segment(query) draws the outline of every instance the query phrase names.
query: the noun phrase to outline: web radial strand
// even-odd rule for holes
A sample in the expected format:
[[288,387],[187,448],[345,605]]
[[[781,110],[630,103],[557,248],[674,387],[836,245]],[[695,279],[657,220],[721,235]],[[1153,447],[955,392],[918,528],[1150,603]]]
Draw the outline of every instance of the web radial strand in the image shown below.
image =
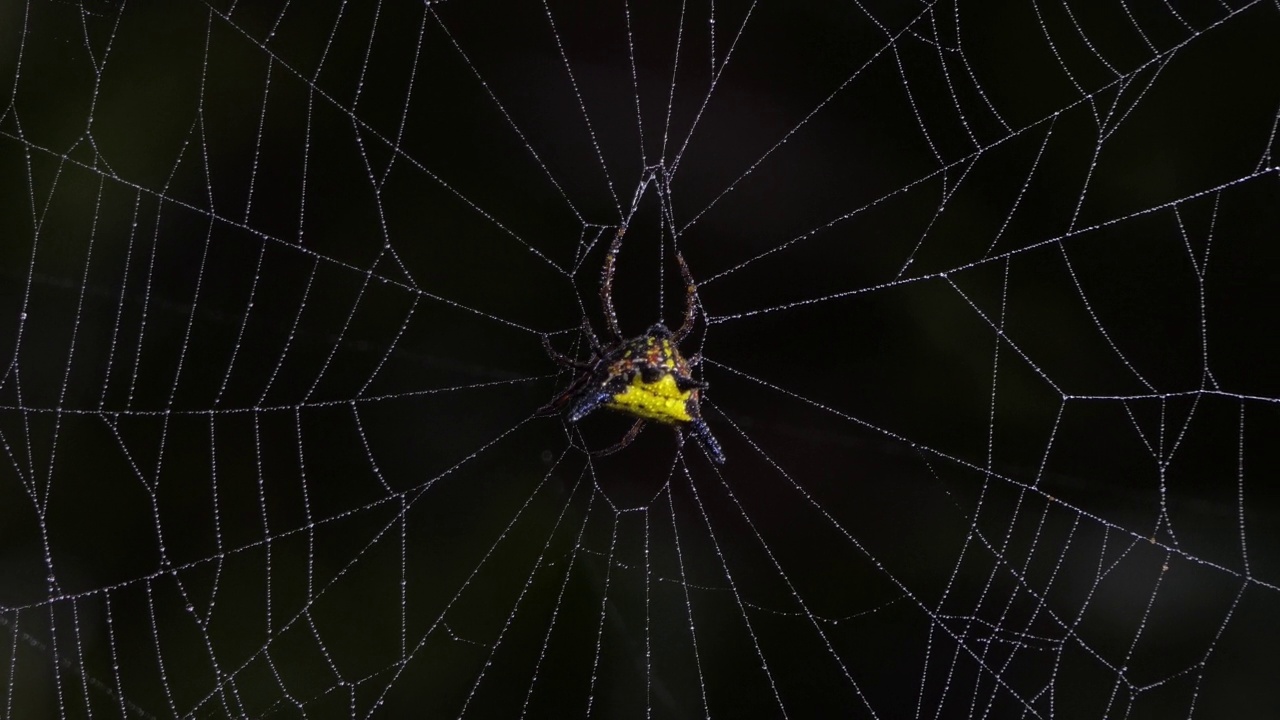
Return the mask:
[[[997,10],[980,4],[638,2],[138,3],[21,3],[0,11],[0,441],[0,718],[376,717],[431,712],[450,717],[775,717],[1055,718],[1280,716],[1272,669],[1280,662],[1280,541],[1275,532],[1280,396],[1274,314],[1280,226],[1275,2],[1039,4]],[[634,362],[618,340],[664,338],[663,364]],[[603,385],[613,362],[639,369],[635,386]]]

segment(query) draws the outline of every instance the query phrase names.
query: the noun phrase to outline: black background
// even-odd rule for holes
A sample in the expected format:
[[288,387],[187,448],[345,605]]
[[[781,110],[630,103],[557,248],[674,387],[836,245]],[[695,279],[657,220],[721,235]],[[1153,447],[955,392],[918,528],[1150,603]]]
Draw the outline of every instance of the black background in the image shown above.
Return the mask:
[[[1105,9],[1010,3],[920,11],[899,4],[716,4],[714,51],[708,8],[661,3],[438,3],[291,7],[211,4],[38,3],[3,10],[0,208],[0,407],[0,620],[14,646],[5,698],[15,716],[364,716],[379,702],[389,715],[505,717],[531,715],[814,717],[822,709],[884,717],[1272,717],[1277,710],[1276,369],[1276,83],[1274,3],[1178,9],[1151,2]],[[599,332],[598,270],[611,232],[628,220],[615,295],[624,332],[678,319],[680,297],[655,183],[629,212],[647,164],[672,170],[669,201],[706,315],[688,349],[704,353],[708,420],[729,458],[722,470],[657,428],[620,454],[588,463],[577,447],[610,444],[629,421],[596,415],[576,429],[530,414],[568,382],[541,351],[539,332],[568,349],[584,310]]]

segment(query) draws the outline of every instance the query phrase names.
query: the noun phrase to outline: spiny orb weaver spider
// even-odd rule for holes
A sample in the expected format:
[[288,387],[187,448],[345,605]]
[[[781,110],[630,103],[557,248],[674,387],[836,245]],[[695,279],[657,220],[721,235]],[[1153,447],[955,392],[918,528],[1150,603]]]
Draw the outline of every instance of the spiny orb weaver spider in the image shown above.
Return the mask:
[[726,458],[700,413],[700,391],[708,386],[692,377],[691,367],[700,361],[698,356],[686,360],[677,347],[693,328],[697,312],[696,287],[684,258],[677,248],[675,255],[685,287],[685,309],[682,323],[674,333],[660,323],[652,325],[640,336],[625,340],[620,330],[612,299],[612,289],[616,260],[626,228],[621,226],[613,239],[604,261],[600,294],[611,342],[606,346],[595,336],[587,317],[583,317],[582,328],[591,347],[591,356],[583,362],[560,353],[553,348],[548,335],[541,336],[545,351],[559,366],[582,371],[566,390],[540,409],[539,414],[554,414],[571,402],[567,417],[569,422],[576,423],[597,409],[604,408],[632,415],[637,419],[620,441],[609,447],[590,453],[595,456],[610,455],[628,446],[650,420],[673,427],[679,443],[683,443],[682,427],[686,426],[714,463],[723,464]]

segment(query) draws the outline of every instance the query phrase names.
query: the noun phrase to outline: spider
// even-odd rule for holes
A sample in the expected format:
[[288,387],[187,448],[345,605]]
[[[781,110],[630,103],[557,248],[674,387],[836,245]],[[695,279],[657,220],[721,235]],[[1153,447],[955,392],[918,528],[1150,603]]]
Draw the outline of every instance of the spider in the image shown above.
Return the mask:
[[582,328],[591,347],[591,356],[583,362],[560,353],[553,348],[548,335],[542,335],[542,343],[549,357],[562,367],[578,370],[580,374],[562,393],[540,409],[539,414],[555,414],[571,402],[567,420],[574,424],[601,407],[637,417],[635,422],[617,444],[590,453],[594,456],[610,455],[628,446],[650,421],[669,425],[675,430],[678,442],[683,443],[682,427],[687,426],[691,434],[715,463],[722,465],[726,458],[700,413],[700,392],[708,386],[692,377],[690,368],[700,361],[698,355],[686,360],[677,346],[692,330],[697,315],[696,287],[684,258],[677,248],[675,255],[685,287],[685,309],[682,324],[673,332],[660,323],[650,326],[643,335],[626,340],[620,330],[612,299],[612,287],[617,257],[626,228],[622,226],[613,239],[604,262],[600,292],[607,328],[612,340],[606,347],[595,335],[586,316],[582,319]]

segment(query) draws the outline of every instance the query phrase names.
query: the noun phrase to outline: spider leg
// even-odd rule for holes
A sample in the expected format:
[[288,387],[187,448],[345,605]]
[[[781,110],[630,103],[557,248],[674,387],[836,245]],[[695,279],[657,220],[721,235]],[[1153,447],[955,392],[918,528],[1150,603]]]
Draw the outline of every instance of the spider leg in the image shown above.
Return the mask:
[[551,344],[549,334],[542,334],[541,339],[544,350],[552,360],[562,367],[568,367],[578,369],[590,369],[594,367],[593,362],[576,360],[555,350]]
[[676,248],[675,255],[685,287],[685,310],[682,325],[673,333],[672,340],[677,344],[683,340],[693,328],[697,313],[696,285],[686,262],[681,252]]
[[559,414],[563,407],[578,394],[579,390],[591,379],[591,374],[583,374],[577,378],[563,391],[550,401],[535,411],[533,416],[538,417],[549,416]]
[[621,439],[620,441],[606,448],[590,452],[593,457],[601,457],[613,454],[627,447],[643,429],[646,425],[645,419],[638,419]]
[[606,326],[608,330],[616,340],[623,340],[612,298],[612,287],[616,263],[616,257],[621,247],[622,239],[627,227],[623,226],[618,229],[607,253],[603,270],[600,295],[604,309]]
[[590,347],[593,353],[597,357],[603,357],[605,354],[604,348],[595,334],[590,324],[588,316],[584,315],[582,319],[581,329],[587,338]]

